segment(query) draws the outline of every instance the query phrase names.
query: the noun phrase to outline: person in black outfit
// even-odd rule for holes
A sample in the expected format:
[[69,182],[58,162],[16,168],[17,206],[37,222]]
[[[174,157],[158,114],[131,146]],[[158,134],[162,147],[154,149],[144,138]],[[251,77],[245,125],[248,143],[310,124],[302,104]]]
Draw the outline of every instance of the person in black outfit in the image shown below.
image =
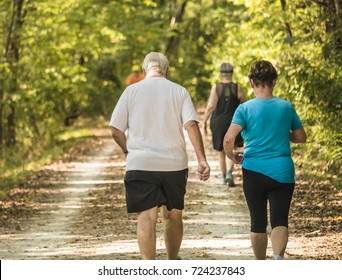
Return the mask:
[[[205,111],[203,127],[204,134],[207,135],[207,122],[210,117],[210,127],[212,134],[212,140],[213,148],[218,152],[219,164],[222,174],[222,183],[231,186],[235,185],[233,174],[234,162],[227,158],[223,148],[223,139],[229,127],[236,108],[242,103],[246,101],[246,98],[242,88],[240,85],[232,81],[233,73],[233,66],[229,63],[222,63],[220,68],[221,78],[221,82],[212,86],[208,103]],[[243,140],[240,134],[236,139],[235,143],[237,147],[243,147]]]

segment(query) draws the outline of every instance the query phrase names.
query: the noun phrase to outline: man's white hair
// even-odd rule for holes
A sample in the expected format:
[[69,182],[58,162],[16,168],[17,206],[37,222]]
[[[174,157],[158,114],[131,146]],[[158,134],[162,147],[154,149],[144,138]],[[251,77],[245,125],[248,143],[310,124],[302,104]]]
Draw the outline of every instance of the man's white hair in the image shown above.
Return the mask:
[[147,72],[151,70],[158,72],[163,75],[166,76],[169,65],[169,64],[168,60],[164,54],[157,52],[149,52],[151,53],[147,54],[144,60],[142,68]]

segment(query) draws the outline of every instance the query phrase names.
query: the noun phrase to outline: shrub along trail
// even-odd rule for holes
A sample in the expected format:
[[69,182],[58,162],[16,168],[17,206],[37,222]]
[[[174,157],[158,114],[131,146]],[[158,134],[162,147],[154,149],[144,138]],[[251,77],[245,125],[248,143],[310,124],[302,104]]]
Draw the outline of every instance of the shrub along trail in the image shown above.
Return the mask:
[[[109,135],[109,129],[95,129],[93,137],[72,148],[63,157],[33,174],[28,181],[18,186],[13,186],[10,194],[0,198],[0,259],[56,259],[60,260],[77,259],[109,260],[114,259],[139,259],[138,247],[135,234],[136,230],[135,216],[126,214],[123,180],[125,166],[124,157]],[[249,216],[241,185],[241,169],[237,167],[234,173],[238,187],[230,188],[221,185],[217,162],[208,137],[204,139],[209,163],[212,169],[211,178],[206,182],[199,182],[196,172],[197,165],[194,152],[189,142],[187,146],[189,157],[189,175],[184,216],[184,237],[180,254],[183,259],[221,259],[254,259],[249,239]],[[336,191],[330,182],[323,182],[316,178],[299,175],[291,211],[290,226],[290,238],[286,255],[286,259],[342,259],[341,245],[341,191]],[[157,225],[157,259],[166,259],[161,219]],[[268,257],[272,256],[271,247],[269,243]]]

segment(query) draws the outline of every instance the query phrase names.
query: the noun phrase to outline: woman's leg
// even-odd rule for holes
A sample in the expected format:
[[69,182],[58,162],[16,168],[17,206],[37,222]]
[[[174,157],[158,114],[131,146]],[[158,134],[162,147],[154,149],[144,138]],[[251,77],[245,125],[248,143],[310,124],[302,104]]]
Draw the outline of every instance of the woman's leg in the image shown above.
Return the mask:
[[250,236],[251,238],[251,242],[254,254],[256,259],[259,260],[265,260],[266,258],[266,254],[268,242],[267,233],[261,233],[251,232]]
[[287,246],[288,240],[288,218],[290,206],[294,190],[294,183],[287,184],[274,181],[274,190],[270,191],[268,196],[270,204],[270,217],[272,230],[271,235],[271,239],[274,256],[279,256],[283,258]]
[[266,232],[267,222],[267,197],[263,183],[263,175],[249,170],[243,169],[243,188],[250,214],[251,220],[251,241],[255,257],[259,260],[266,258],[267,242],[268,241]]
[[274,228],[273,227],[271,234],[271,240],[274,257],[279,256],[283,259],[284,255],[287,246],[288,238],[288,228],[284,226],[278,226]]

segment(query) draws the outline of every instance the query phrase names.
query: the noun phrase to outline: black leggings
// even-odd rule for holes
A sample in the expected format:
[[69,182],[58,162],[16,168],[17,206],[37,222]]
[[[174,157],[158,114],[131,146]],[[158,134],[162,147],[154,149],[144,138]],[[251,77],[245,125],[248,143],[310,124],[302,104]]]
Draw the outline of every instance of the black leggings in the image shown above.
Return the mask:
[[270,207],[270,217],[271,227],[283,226],[288,227],[288,215],[294,189],[294,183],[281,183],[262,174],[245,169],[243,169],[243,188],[250,213],[251,221],[251,232],[260,233],[266,233],[267,223],[267,201],[269,201]]

